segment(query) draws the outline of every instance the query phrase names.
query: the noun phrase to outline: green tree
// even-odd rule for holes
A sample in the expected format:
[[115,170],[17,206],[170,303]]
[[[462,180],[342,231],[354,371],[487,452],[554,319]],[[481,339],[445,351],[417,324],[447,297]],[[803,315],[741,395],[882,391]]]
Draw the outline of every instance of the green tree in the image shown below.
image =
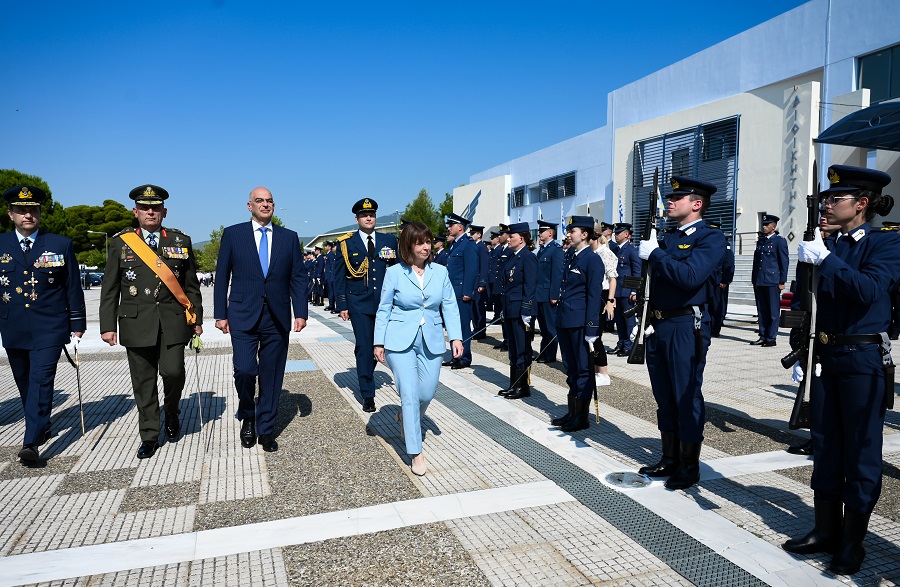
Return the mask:
[[272,220],[272,224],[283,228],[285,227],[283,220],[278,217],[279,216],[273,214]]
[[[53,200],[49,185],[40,177],[23,173],[13,169],[0,169],[0,194],[17,185],[30,185],[40,188],[48,195],[42,206],[41,217],[41,228],[49,233],[65,234],[66,223],[63,206]],[[13,224],[7,213],[7,206],[5,200],[0,200],[0,231],[5,232],[13,229]]]
[[453,195],[450,193],[445,193],[445,199],[440,203],[439,209],[441,220],[448,215],[453,212]]
[[213,272],[215,269],[222,237],[224,230],[224,226],[220,224],[220,227],[211,231],[210,236],[210,240],[201,247],[194,251],[199,270]]
[[[104,251],[107,239],[124,229],[137,226],[137,222],[132,211],[116,200],[105,200],[101,206],[76,205],[65,209],[66,227],[63,233],[72,239],[76,253],[88,252],[93,249]],[[88,230],[105,233],[107,238],[100,234],[89,234]]]
[[100,249],[90,249],[92,250],[82,252],[76,254],[79,263],[92,267],[96,267],[102,270],[106,265],[106,253]]
[[418,221],[424,223],[434,234],[438,231],[442,224],[442,220],[427,190],[423,188],[415,199],[407,205],[401,215],[404,218],[411,221]]

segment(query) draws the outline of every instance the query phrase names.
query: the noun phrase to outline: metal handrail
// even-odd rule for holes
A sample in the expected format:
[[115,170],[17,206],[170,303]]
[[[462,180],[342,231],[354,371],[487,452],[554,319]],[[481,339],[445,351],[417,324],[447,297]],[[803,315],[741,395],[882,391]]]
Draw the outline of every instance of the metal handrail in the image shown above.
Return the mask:
[[735,233],[736,247],[736,254],[743,255],[743,242],[745,236],[752,236],[751,244],[755,251],[755,245],[756,241],[759,237],[759,233],[754,231],[754,232]]

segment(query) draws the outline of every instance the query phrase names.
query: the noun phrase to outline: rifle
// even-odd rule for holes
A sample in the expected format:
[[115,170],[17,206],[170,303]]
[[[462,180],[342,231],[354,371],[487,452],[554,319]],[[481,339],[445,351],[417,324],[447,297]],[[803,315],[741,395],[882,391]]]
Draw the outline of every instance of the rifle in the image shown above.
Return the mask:
[[[626,318],[639,314],[640,318],[638,325],[637,335],[627,360],[627,364],[645,364],[645,341],[650,302],[651,270],[649,260],[643,260],[641,273],[640,277],[628,276],[623,277],[623,288],[636,290],[638,292],[634,306],[624,313]],[[648,217],[643,229],[641,240],[645,240],[650,238],[659,218],[658,208],[659,196],[659,167],[654,170],[653,188],[649,195]]]
[[[814,345],[815,341],[817,302],[816,304],[817,268],[814,264],[798,263],[797,285],[795,295],[799,296],[801,310],[782,310],[780,317],[780,327],[798,329],[799,333],[797,348],[780,360],[784,369],[791,369],[795,363],[799,361],[804,370],[803,379],[800,383],[789,420],[789,429],[809,428],[810,420],[809,393],[814,372],[815,362]],[[820,189],[818,179],[817,162],[813,164],[813,175],[816,180],[813,193],[807,196],[807,226],[803,236],[804,241],[812,241],[815,237],[815,230],[818,225]],[[804,274],[801,280],[801,268]]]

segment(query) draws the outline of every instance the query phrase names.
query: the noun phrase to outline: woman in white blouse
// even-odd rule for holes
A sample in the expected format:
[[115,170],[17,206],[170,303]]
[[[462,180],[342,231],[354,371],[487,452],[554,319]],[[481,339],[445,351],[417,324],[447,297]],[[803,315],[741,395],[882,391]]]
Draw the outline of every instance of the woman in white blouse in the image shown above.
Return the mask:
[[[618,261],[616,256],[608,247],[609,238],[601,234],[597,227],[589,243],[593,251],[601,257],[605,270],[603,282],[603,292],[602,296],[605,301],[601,314],[603,320],[613,320],[615,305],[615,298],[610,296],[610,292],[614,292],[616,287],[617,271],[617,265]],[[609,386],[611,382],[608,372],[608,363],[605,348],[602,342],[602,334],[605,330],[605,325],[601,325],[600,331],[601,335],[594,344],[594,360],[595,380],[597,386]]]

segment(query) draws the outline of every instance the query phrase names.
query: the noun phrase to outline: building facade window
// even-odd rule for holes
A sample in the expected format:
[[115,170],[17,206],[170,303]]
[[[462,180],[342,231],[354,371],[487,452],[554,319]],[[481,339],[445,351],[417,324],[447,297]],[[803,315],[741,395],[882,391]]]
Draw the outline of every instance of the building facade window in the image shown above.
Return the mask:
[[511,206],[515,208],[516,207],[521,207],[525,205],[525,186],[521,186],[514,189],[512,193],[512,199]]
[[858,89],[866,88],[870,90],[870,103],[874,104],[883,101],[900,98],[900,45],[896,45],[859,58],[858,63]]

